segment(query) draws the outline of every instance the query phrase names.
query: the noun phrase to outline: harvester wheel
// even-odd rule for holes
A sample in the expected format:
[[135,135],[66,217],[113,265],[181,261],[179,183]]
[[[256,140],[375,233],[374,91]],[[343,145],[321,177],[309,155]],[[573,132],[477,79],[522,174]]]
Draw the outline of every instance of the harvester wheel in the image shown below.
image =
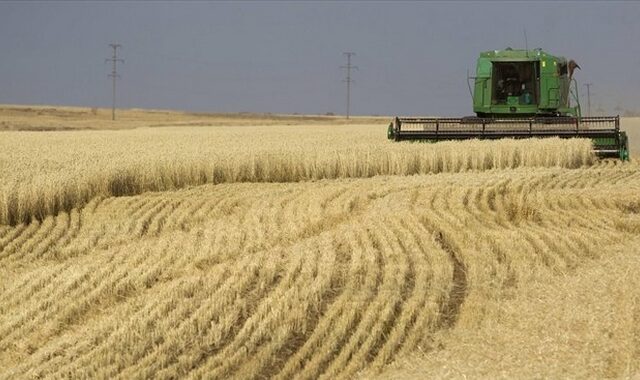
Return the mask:
[[391,140],[395,139],[395,135],[393,125],[393,123],[390,123],[387,132],[387,137],[390,141]]
[[620,151],[620,159],[623,161],[628,161],[629,159],[629,152],[626,148],[622,148]]

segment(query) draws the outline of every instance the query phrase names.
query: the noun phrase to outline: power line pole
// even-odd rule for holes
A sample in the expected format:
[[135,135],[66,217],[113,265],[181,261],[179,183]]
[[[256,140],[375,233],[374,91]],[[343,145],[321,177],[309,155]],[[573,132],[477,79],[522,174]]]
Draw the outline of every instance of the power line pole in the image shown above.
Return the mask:
[[112,78],[112,120],[115,120],[116,98],[116,80],[121,77],[117,73],[117,62],[124,63],[124,60],[117,58],[117,49],[122,47],[121,45],[116,43],[108,44],[113,50],[112,57],[105,60],[105,62],[112,62],[112,72],[107,76]]
[[588,116],[591,117],[591,109],[590,92],[590,88],[592,85],[592,83],[586,83],[583,85],[585,85],[587,89],[588,107]]
[[346,79],[342,81],[347,83],[346,118],[349,119],[350,113],[350,100],[351,84],[355,82],[351,77],[351,70],[353,69],[357,71],[358,67],[351,64],[351,57],[356,55],[354,52],[346,52],[342,53],[347,57],[347,66],[341,66],[341,68],[347,70],[347,74]]

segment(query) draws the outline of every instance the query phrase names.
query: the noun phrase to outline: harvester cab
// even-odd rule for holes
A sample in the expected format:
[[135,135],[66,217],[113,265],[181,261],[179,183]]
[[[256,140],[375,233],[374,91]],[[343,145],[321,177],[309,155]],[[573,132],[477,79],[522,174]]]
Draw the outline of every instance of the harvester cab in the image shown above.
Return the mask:
[[[508,49],[500,51],[490,51],[481,53],[478,59],[474,86],[473,103],[474,111],[478,117],[488,117],[495,118],[507,116],[534,117],[547,116],[551,117],[564,115],[577,117],[581,117],[576,82],[572,79],[575,68],[581,68],[572,60],[568,61],[564,58],[550,55],[538,49],[532,51]],[[571,106],[572,97],[576,106]]]
[[477,60],[476,73],[473,87],[473,110],[476,116],[453,118],[396,117],[388,129],[388,138],[395,140],[419,140],[433,142],[445,140],[551,137],[570,138],[589,138],[593,141],[594,151],[600,156],[618,157],[627,161],[629,154],[626,132],[620,131],[619,117],[582,117],[579,101],[578,86],[572,74],[580,67],[575,61],[549,54],[540,49],[528,50],[508,49],[482,52]]

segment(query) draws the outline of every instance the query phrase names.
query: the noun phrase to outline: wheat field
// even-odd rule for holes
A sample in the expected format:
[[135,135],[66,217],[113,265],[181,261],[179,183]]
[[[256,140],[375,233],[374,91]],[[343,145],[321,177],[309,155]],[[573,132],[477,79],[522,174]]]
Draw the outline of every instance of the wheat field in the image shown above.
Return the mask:
[[533,140],[526,144],[510,140],[494,142],[488,150],[486,143],[475,141],[462,144],[446,142],[427,148],[422,144],[389,144],[378,128],[367,125],[356,126],[307,125],[294,127],[284,126],[218,127],[214,128],[192,127],[148,128],[116,131],[26,132],[4,132],[0,144],[0,223],[10,224],[27,223],[34,218],[41,221],[47,216],[81,207],[97,196],[114,196],[139,194],[146,191],[161,191],[208,183],[259,182],[294,182],[323,179],[371,177],[378,175],[403,175],[557,165],[572,168],[591,163],[593,159],[589,142],[582,140]]
[[386,142],[385,124],[319,125],[178,126],[111,131],[4,132],[0,134],[1,219],[0,230],[0,378],[269,378],[564,377],[632,377],[640,375],[640,238],[640,165],[635,161],[599,160],[591,156],[589,142],[549,140],[411,144]]

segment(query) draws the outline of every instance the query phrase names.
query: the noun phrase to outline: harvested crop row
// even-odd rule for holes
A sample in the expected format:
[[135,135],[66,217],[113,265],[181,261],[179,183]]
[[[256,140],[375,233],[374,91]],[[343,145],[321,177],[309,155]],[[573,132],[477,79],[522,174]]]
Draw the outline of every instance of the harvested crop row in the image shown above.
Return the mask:
[[[3,230],[0,251],[0,367],[0,377],[143,377],[166,378],[207,375],[212,377],[349,378],[370,371],[383,370],[391,363],[417,351],[435,355],[455,343],[448,337],[457,334],[472,337],[486,327],[505,328],[503,311],[518,297],[537,299],[527,293],[543,279],[578,276],[582,268],[606,256],[608,246],[640,237],[638,165],[628,164],[574,169],[548,168],[357,179],[295,183],[208,185],[175,191],[95,200],[82,210]],[[589,345],[626,343],[614,351],[582,351],[580,360],[564,360],[578,351],[556,353],[559,360],[545,356],[535,371],[555,378],[576,363],[588,361],[595,376],[622,376],[640,368],[624,366],[624,359],[640,348],[625,336],[636,334],[632,324],[614,323],[616,334],[593,337]],[[616,307],[623,311],[633,300],[621,294]],[[522,336],[538,333],[523,329]],[[530,355],[514,351],[508,355]]]

